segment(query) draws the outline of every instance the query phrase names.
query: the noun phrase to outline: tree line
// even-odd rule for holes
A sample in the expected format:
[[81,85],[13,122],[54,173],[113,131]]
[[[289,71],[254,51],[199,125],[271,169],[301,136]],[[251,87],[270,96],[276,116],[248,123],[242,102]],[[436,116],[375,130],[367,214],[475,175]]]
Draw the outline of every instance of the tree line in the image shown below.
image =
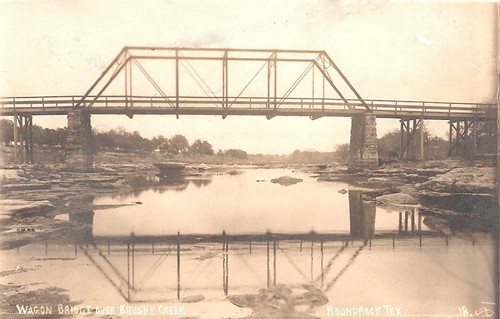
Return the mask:
[[[159,135],[150,139],[142,137],[138,131],[128,132],[122,127],[104,132],[94,130],[92,139],[93,148],[95,153],[102,151],[133,152],[150,152],[157,151],[169,156],[173,156],[177,154],[194,155],[202,156],[215,154],[212,144],[205,140],[197,139],[191,144],[185,136],[178,134],[174,135],[169,138]],[[38,146],[42,145],[65,148],[68,136],[68,132],[67,128],[59,128],[55,129],[43,128],[37,125],[33,125],[32,129],[33,139],[33,143]],[[4,145],[10,145],[14,142],[13,125],[12,120],[0,119],[0,142]],[[237,149],[230,149],[225,151],[219,150],[217,155],[238,158],[247,158],[247,152]]]
[[[104,132],[93,131],[93,146],[95,154],[101,151],[132,152],[150,152],[157,151],[167,156],[174,156],[180,154],[187,155],[206,156],[215,155],[221,157],[228,157],[240,159],[247,159],[248,155],[245,151],[238,149],[219,150],[215,153],[213,147],[208,141],[197,139],[191,144],[184,135],[176,134],[169,138],[159,135],[150,139],[142,137],[138,131],[130,132],[121,127]],[[293,162],[312,163],[336,161],[347,162],[349,157],[349,143],[337,145],[334,152],[303,151],[297,150],[287,156],[280,156],[280,160],[287,160]],[[55,129],[43,128],[34,124],[32,130],[34,144],[65,148],[68,134],[67,128],[59,128]],[[400,130],[394,130],[377,139],[379,156],[383,160],[394,160],[400,156]],[[496,153],[496,127],[492,123],[481,123],[477,130],[477,148],[479,153]],[[445,159],[448,155],[448,141],[436,136],[431,135],[424,127],[425,151],[426,159]],[[0,142],[4,145],[12,145],[14,139],[13,132],[13,122],[5,119],[0,119]],[[256,157],[262,157],[262,154],[257,154]]]

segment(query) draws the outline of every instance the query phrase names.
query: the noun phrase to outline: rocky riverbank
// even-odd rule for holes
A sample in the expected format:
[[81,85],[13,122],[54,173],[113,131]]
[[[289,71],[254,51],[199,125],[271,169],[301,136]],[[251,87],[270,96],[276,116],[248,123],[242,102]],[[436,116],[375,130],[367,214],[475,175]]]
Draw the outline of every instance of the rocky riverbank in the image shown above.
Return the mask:
[[484,161],[468,162],[449,160],[445,161],[432,161],[421,163],[396,163],[382,166],[375,170],[352,173],[347,173],[347,167],[336,167],[332,170],[326,169],[313,171],[321,182],[340,181],[348,183],[363,190],[365,195],[365,199],[374,201],[388,209],[399,211],[419,207],[421,214],[443,219],[444,226],[436,230],[447,231],[459,228],[469,228],[470,230],[491,231],[497,224],[498,199],[497,190],[497,170],[492,164]]

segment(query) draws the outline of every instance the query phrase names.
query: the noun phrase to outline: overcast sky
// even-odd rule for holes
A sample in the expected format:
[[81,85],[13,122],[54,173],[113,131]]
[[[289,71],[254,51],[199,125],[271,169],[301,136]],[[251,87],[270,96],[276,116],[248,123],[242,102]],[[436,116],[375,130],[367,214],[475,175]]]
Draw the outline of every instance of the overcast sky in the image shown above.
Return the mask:
[[[496,40],[497,12],[495,3],[471,4],[398,3],[313,0],[305,1],[234,1],[124,1],[47,1],[0,1],[0,96],[55,95],[82,95],[124,46],[156,46],[325,50],[341,69],[364,99],[401,99],[470,102],[494,102],[496,94]],[[208,116],[182,116],[178,120],[173,116],[104,116],[96,115],[91,118],[93,127],[102,131],[121,126],[130,131],[137,130],[144,136],[183,134],[192,142],[196,138],[208,140],[216,149],[241,148],[251,153],[289,153],[296,149],[330,151],[338,144],[349,142],[350,122],[349,118],[323,118],[313,121],[307,118],[228,117],[224,119]],[[66,117],[36,117],[34,123],[46,127],[61,127],[66,125]],[[398,121],[377,120],[379,135],[399,127]],[[435,134],[446,136],[447,122],[429,124]]]

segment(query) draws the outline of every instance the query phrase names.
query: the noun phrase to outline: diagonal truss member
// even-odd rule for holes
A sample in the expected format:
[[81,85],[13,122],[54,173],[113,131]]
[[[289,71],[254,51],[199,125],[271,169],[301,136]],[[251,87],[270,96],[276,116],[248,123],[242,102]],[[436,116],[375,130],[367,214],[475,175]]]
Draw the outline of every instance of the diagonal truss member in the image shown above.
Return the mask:
[[[90,107],[104,99],[104,94],[118,77],[124,77],[125,108],[134,107],[134,74],[142,74],[163,101],[165,106],[176,110],[175,114],[179,117],[179,108],[195,103],[209,104],[223,109],[223,118],[227,117],[227,110],[236,104],[263,105],[269,110],[267,117],[272,118],[276,109],[285,104],[300,84],[310,88],[307,94],[301,93],[301,98],[310,107],[324,107],[325,99],[338,99],[344,107],[352,109],[356,106],[362,106],[368,111],[372,110],[325,51],[291,50],[189,48],[147,47],[124,47],[88,90],[76,105],[78,107]],[[168,89],[162,86],[156,78],[141,64],[148,60],[162,61],[173,64],[173,70],[165,71],[171,84]],[[199,61],[215,61],[220,70],[213,72],[220,75],[220,83],[216,83],[218,90],[213,90],[211,81],[197,71]],[[260,63],[260,68],[245,85],[237,84],[236,76],[245,72],[239,68],[246,63]],[[185,76],[189,76],[204,93],[204,97],[190,95],[182,91],[181,84]],[[267,88],[264,96],[245,95],[249,86],[256,83]],[[303,66],[303,72],[290,84],[283,85],[284,80],[290,81],[288,70],[292,67]],[[317,115],[313,119],[321,117]]]

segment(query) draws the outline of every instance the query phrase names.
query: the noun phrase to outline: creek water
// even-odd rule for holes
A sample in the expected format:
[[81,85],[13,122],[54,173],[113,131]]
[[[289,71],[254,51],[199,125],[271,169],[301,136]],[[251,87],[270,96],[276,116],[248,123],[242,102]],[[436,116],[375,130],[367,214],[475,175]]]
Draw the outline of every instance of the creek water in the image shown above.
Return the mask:
[[[374,232],[391,231],[398,231],[399,223],[398,211],[387,211],[371,203],[362,207],[360,192],[353,191],[338,193],[350,187],[342,183],[320,183],[306,174],[286,169],[244,169],[235,174],[208,175],[201,177],[191,177],[173,181],[150,178],[158,184],[138,191],[125,193],[115,196],[96,198],[93,203],[99,205],[141,203],[137,206],[127,206],[111,210],[95,211],[92,233],[96,236],[127,236],[132,232],[136,235],[150,235],[187,234],[219,234],[224,230],[229,234],[252,234],[269,232],[288,233],[306,233],[311,231],[333,233],[346,233],[360,231],[352,228],[371,228]],[[292,185],[284,186],[270,181],[281,176],[291,176],[304,180]],[[427,230],[425,225],[420,226]]]
[[[350,316],[361,308],[382,317],[400,314],[412,318],[457,317],[472,314],[492,316],[495,300],[495,242],[488,233],[443,234],[426,226],[425,216],[420,216],[418,210],[389,210],[362,201],[362,192],[352,190],[344,183],[321,183],[307,174],[285,169],[242,169],[236,174],[210,174],[173,180],[153,176],[137,178],[134,190],[112,196],[96,197],[93,201],[95,205],[137,204],[110,209],[96,210],[84,221],[92,225],[92,237],[90,241],[73,245],[29,245],[14,253],[32,263],[45,263],[50,266],[43,277],[53,285],[68,289],[71,298],[92,305],[153,305],[158,316],[159,306],[166,305],[185,305],[185,317],[217,318],[247,316],[250,309],[236,307],[225,299],[227,295],[258,294],[259,289],[282,285],[298,290],[307,285],[320,289],[328,299],[327,303],[303,311],[322,318]],[[304,180],[288,186],[271,183],[271,179],[288,175]],[[182,241],[183,236],[200,236],[195,242]],[[217,241],[204,240],[201,235],[217,235]],[[203,301],[192,303],[181,303],[187,299]],[[267,233],[291,236],[273,237]],[[133,241],[142,236],[148,240]],[[220,236],[224,229],[228,237]]]

